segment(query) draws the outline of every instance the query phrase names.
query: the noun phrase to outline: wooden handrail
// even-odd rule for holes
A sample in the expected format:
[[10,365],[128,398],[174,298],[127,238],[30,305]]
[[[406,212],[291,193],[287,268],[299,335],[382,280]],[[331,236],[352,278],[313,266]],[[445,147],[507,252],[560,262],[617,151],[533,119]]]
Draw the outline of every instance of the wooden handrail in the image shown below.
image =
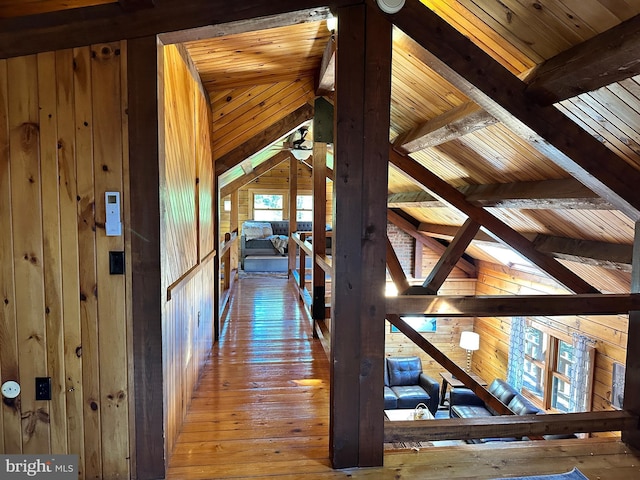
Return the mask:
[[310,244],[308,243],[304,240],[304,235],[308,232],[297,232],[292,235],[292,237],[294,241],[307,255],[312,256],[312,250]]
[[316,255],[316,262],[324,271],[330,275],[333,275],[332,259],[330,256],[324,255]]
[[220,250],[220,257],[223,257],[226,252],[230,249],[233,244],[237,242],[238,238],[237,231],[232,233],[229,240],[225,240],[225,241],[221,243]]
[[638,416],[626,411],[607,411],[542,415],[498,416],[462,419],[458,418],[450,419],[422,421],[386,421],[384,429],[384,441],[388,443],[413,441],[462,440],[484,438],[539,437],[545,435],[568,435],[578,433],[603,432],[627,430],[634,430],[638,428]]

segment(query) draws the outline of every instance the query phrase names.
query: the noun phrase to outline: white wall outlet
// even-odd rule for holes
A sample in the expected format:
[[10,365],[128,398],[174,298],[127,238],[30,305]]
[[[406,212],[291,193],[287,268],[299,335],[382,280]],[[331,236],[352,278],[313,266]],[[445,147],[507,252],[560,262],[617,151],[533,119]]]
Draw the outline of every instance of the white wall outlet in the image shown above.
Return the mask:
[[17,382],[13,381],[4,382],[0,388],[0,391],[5,398],[11,399],[16,398],[20,393],[20,386]]

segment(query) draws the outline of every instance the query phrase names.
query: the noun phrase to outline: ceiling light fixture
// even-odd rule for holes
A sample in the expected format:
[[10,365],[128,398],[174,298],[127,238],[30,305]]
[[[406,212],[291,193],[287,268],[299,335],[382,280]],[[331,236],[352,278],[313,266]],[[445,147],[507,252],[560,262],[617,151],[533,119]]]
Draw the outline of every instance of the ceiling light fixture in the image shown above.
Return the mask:
[[405,3],[405,0],[377,0],[377,4],[382,11],[388,14],[394,14],[400,11],[403,7]]
[[331,32],[335,32],[337,28],[338,19],[333,14],[329,14],[327,18],[326,19],[326,23],[327,29]]

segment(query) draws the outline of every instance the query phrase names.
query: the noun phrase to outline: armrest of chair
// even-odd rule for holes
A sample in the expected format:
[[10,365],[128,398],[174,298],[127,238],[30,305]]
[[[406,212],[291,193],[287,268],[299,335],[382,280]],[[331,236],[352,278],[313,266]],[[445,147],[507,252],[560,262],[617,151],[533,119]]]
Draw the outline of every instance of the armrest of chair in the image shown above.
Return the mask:
[[449,401],[451,406],[458,405],[467,405],[484,406],[485,404],[473,391],[467,388],[453,388],[450,392],[450,397]]
[[422,388],[427,392],[430,398],[427,406],[431,413],[435,415],[437,410],[440,399],[440,386],[439,382],[423,373],[421,373],[419,377],[419,383]]

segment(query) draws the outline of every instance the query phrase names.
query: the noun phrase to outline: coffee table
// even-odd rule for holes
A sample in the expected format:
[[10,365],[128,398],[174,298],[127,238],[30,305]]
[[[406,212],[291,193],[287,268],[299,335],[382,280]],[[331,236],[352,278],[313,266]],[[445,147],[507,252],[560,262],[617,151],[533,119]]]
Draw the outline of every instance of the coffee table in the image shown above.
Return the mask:
[[424,417],[420,419],[415,419],[414,417],[415,409],[393,409],[389,410],[384,410],[385,415],[389,421],[403,421],[426,420],[430,420],[435,418],[428,409],[424,409]]
[[[440,405],[444,405],[444,402],[448,385],[452,388],[465,387],[464,383],[459,379],[455,377],[449,372],[441,372],[440,375],[442,378],[442,382],[440,396]],[[470,373],[469,375],[478,383],[482,386],[488,386],[487,382],[476,374]]]

